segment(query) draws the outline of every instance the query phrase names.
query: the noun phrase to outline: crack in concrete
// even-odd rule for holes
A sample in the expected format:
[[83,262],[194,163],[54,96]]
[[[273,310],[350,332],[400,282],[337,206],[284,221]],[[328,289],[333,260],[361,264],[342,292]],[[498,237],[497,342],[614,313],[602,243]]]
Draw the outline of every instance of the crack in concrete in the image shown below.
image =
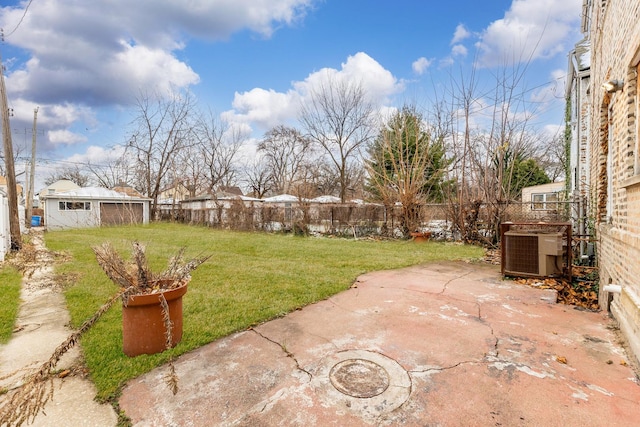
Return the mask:
[[456,280],[460,279],[469,275],[473,272],[470,271],[466,273],[452,278],[446,282],[444,283],[442,291],[441,291],[437,294],[444,294],[446,291],[449,284]]
[[491,327],[491,332],[495,339],[494,348],[494,354],[490,355],[494,357],[499,358],[500,354],[499,349],[499,342],[500,342],[499,338],[494,335],[493,330]]
[[288,350],[285,345],[280,343],[275,340],[270,338],[251,327],[250,330],[257,334],[257,335],[270,342],[280,347],[287,357],[291,358],[294,362],[296,366],[296,369],[308,375],[310,382],[313,378],[313,375],[308,371],[302,368],[294,354],[289,351]]
[[486,322],[482,319],[481,311],[482,305],[480,302],[476,302],[476,303],[478,307],[478,319],[485,325],[489,328],[491,336],[494,338],[493,354],[490,355],[496,357],[499,357],[500,352],[499,351],[499,344],[500,340],[499,339],[495,334],[495,332],[491,324]]
[[432,372],[440,372],[457,368],[457,367],[468,364],[477,364],[488,363],[481,360],[469,360],[467,361],[462,361],[452,365],[444,367],[437,367],[429,368],[421,370],[413,370],[407,371],[411,374],[420,374]]

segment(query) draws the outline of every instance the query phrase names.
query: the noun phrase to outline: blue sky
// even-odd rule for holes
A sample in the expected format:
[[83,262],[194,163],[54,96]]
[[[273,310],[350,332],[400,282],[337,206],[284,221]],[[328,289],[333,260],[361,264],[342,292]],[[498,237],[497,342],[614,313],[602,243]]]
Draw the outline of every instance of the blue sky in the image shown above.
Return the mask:
[[[38,105],[38,180],[42,180],[52,166],[65,164],[59,161],[98,163],[113,152],[109,148],[125,142],[136,95],[143,91],[165,91],[171,87],[193,91],[202,109],[209,109],[258,138],[272,125],[296,119],[296,101],[326,73],[360,81],[383,107],[397,107],[409,101],[428,108],[435,92],[450,84],[451,76],[467,73],[475,62],[480,80],[504,66],[517,64],[520,58],[531,58],[523,84],[540,107],[536,122],[543,131],[552,132],[562,123],[564,82],[568,51],[580,39],[579,28],[582,0],[451,0],[446,2],[403,0],[196,0],[185,2],[170,0],[93,0],[30,0],[21,1],[1,0],[0,23],[6,38],[1,47],[10,106],[15,110],[11,121],[15,146],[31,140],[33,109]],[[250,155],[251,143],[245,151]]]

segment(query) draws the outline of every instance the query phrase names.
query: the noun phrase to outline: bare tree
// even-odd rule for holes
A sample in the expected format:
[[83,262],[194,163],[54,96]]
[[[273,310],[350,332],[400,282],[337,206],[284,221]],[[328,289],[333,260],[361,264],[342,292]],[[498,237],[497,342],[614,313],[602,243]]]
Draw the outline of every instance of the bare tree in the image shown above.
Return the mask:
[[312,143],[310,139],[303,136],[297,129],[280,125],[268,131],[258,146],[258,152],[262,154],[270,171],[270,178],[273,183],[273,190],[277,193],[290,193],[295,182],[303,178],[304,169],[312,154]]
[[94,163],[90,161],[85,165],[86,170],[90,177],[90,181],[104,188],[111,188],[123,185],[130,185],[134,175],[133,171],[135,164],[132,153],[127,151],[126,147],[120,146],[115,146],[110,148],[103,159],[98,163]]
[[214,193],[216,188],[220,186],[230,186],[235,184],[236,177],[237,172],[235,163],[238,153],[244,142],[244,137],[241,132],[231,126],[227,123],[218,119],[211,111],[208,114],[199,118],[195,130],[195,135],[203,162],[204,184],[209,192]]
[[[522,178],[518,168],[523,160],[539,157],[539,139],[532,119],[536,113],[535,105],[530,102],[523,79],[527,65],[516,65],[504,67],[492,73],[493,80],[485,91],[478,87],[475,65],[468,77],[462,74],[458,80],[452,78],[450,90],[450,111],[442,116],[450,118],[451,135],[450,139],[452,154],[456,160],[450,172],[455,184],[449,201],[455,224],[463,240],[493,244],[497,241],[499,225],[503,220],[509,203],[514,200],[521,183],[516,182]],[[485,213],[484,224],[490,233],[480,233],[478,229],[482,209]]]
[[194,141],[187,144],[176,156],[177,159],[172,166],[170,181],[174,184],[181,183],[189,192],[189,197],[194,197],[208,189],[206,177],[204,160],[201,154],[202,152],[199,144]]
[[564,136],[560,131],[557,134],[546,138],[541,141],[541,152],[539,161],[549,177],[553,182],[566,179],[567,156],[568,155],[564,140]]
[[53,172],[47,177],[45,181],[45,185],[50,185],[57,181],[62,180],[68,180],[73,182],[80,187],[85,187],[91,184],[91,176],[84,172],[77,164],[73,166],[65,167],[57,170]]
[[[312,182],[319,195],[332,195],[339,194],[341,186],[339,177],[333,164],[324,157],[320,157],[308,166],[307,172],[308,176],[308,181]],[[354,183],[354,186],[347,187],[347,193],[352,188],[360,187],[362,180],[364,168],[358,163],[357,167],[350,167],[350,164],[346,166],[347,181]]]
[[344,203],[350,185],[348,169],[353,159],[359,156],[359,149],[369,142],[374,133],[374,107],[372,103],[367,97],[361,84],[344,81],[339,81],[328,78],[324,83],[310,93],[310,101],[302,106],[300,120],[310,138],[325,151],[337,172],[340,184],[340,198]]
[[246,185],[249,189],[251,196],[258,198],[262,198],[272,191],[271,172],[266,162],[263,158],[254,159],[254,161],[250,164],[243,166]]
[[152,199],[150,216],[155,217],[158,195],[168,173],[179,152],[185,147],[193,130],[192,117],[195,108],[194,101],[191,95],[186,93],[173,93],[166,97],[156,95],[142,94],[136,99],[137,116],[134,121],[134,130],[131,136],[128,148],[134,155],[137,178],[137,189]]

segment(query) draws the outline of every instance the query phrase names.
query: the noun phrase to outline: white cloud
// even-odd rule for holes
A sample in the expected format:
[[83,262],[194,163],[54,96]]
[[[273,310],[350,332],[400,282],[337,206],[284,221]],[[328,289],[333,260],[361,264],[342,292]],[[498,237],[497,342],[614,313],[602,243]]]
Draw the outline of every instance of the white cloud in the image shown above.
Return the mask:
[[412,63],[412,68],[413,70],[416,74],[421,75],[425,72],[432,63],[432,60],[430,60],[424,57],[421,57]]
[[551,71],[551,78],[555,87],[556,87],[555,91],[557,95],[564,97],[565,90],[566,86],[567,73],[566,69],[556,69]]
[[28,10],[16,32],[10,32],[22,18],[26,1],[19,6],[0,7],[0,26],[7,31],[7,42],[25,50],[30,57],[26,63],[14,65],[8,72],[9,89],[12,96],[36,100],[41,103],[62,99],[88,105],[125,104],[131,101],[131,93],[142,89],[165,90],[171,87],[184,88],[199,82],[199,76],[175,54],[185,47],[182,40],[191,37],[213,40],[225,39],[238,30],[249,29],[268,38],[279,25],[291,25],[304,16],[305,12],[312,4],[312,0],[232,0],[176,2],[172,0],[139,1],[117,0],[106,2],[79,2],[71,0],[40,0]]
[[81,164],[93,164],[102,165],[111,161],[121,158],[125,151],[125,147],[119,145],[114,147],[106,148],[92,145],[88,147],[84,154],[75,154],[66,159],[67,162]]
[[439,60],[439,67],[444,68],[451,66],[454,64],[454,61],[452,57],[450,56],[448,56]]
[[550,74],[550,79],[549,83],[532,92],[531,97],[531,101],[542,105],[556,101],[560,99],[564,100],[565,87],[566,71],[561,69],[555,69]]
[[54,130],[48,132],[48,138],[51,143],[58,145],[71,145],[86,142],[87,138],[83,135],[77,134],[65,129],[60,130]]
[[267,129],[287,121],[291,118],[295,116],[297,109],[297,94],[291,91],[287,93],[280,93],[273,90],[267,90],[259,88],[255,88],[247,92],[236,93],[232,102],[233,110],[222,113],[222,117],[229,122],[238,122],[242,123],[246,126],[252,123],[263,129]]
[[549,58],[567,51],[567,43],[576,30],[575,22],[579,22],[582,0],[568,0],[560,2],[553,0],[514,0],[510,8],[505,14],[504,18],[494,21],[482,32],[481,37],[475,46],[480,50],[479,61],[480,65],[488,67],[493,66],[500,66],[516,62],[523,62],[540,58]]
[[453,56],[466,56],[468,52],[467,48],[463,45],[461,44],[457,44],[452,47],[451,54]]
[[[47,152],[61,145],[70,145],[84,142],[88,139],[83,135],[67,130],[73,125],[81,122],[88,126],[94,126],[97,119],[90,108],[74,104],[67,103],[38,105],[23,98],[11,100],[11,107],[15,113],[11,118],[12,129],[28,129],[30,135],[33,123],[34,109],[38,107],[37,120],[37,143],[39,152]],[[14,137],[14,143],[19,144],[23,143],[18,139]],[[31,139],[29,136],[29,144]]]
[[[35,105],[41,106],[38,122],[47,132],[37,144],[46,151],[59,145],[76,144],[87,140],[74,132],[72,126],[79,126],[81,121],[90,128],[97,122],[94,110],[130,105],[139,91],[159,93],[186,88],[199,82],[199,76],[180,56],[186,40],[193,38],[209,40],[224,40],[236,32],[247,29],[264,37],[270,37],[280,26],[296,24],[316,0],[192,0],[184,3],[171,0],[113,0],[107,1],[40,0],[36,2],[16,1],[17,5],[0,7],[0,27],[5,30],[6,42],[23,56],[5,58],[7,87],[12,105],[22,115],[11,124],[29,127]],[[25,14],[27,3],[31,5]]]
[[361,52],[348,57],[346,62],[341,64],[341,69],[324,68],[309,75],[305,80],[294,82],[291,90],[285,93],[257,88],[241,93],[236,93],[233,102],[233,110],[227,111],[222,114],[223,118],[231,123],[240,123],[266,130],[273,126],[295,120],[298,114],[300,104],[313,91],[329,81],[336,82],[346,81],[360,84],[373,102],[380,104],[386,103],[389,97],[403,90],[405,86],[400,82],[388,71],[366,53]]
[[545,125],[542,129],[542,133],[548,137],[546,138],[551,138],[556,137],[561,134],[564,130],[564,125],[556,124],[547,124],[549,125]]
[[452,45],[457,44],[463,40],[469,37],[471,34],[463,24],[459,24],[456,28],[454,35],[450,43]]

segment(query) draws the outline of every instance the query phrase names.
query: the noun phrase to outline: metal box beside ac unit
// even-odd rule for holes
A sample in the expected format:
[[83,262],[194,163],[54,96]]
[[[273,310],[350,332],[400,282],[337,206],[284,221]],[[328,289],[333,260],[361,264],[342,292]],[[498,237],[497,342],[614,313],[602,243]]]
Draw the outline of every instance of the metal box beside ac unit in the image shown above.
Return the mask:
[[563,237],[562,233],[535,233],[523,231],[506,231],[504,235],[502,244],[504,253],[503,258],[504,262],[503,271],[505,275],[544,277],[562,275],[563,266],[562,265],[563,261],[562,257],[564,252],[563,243]]

